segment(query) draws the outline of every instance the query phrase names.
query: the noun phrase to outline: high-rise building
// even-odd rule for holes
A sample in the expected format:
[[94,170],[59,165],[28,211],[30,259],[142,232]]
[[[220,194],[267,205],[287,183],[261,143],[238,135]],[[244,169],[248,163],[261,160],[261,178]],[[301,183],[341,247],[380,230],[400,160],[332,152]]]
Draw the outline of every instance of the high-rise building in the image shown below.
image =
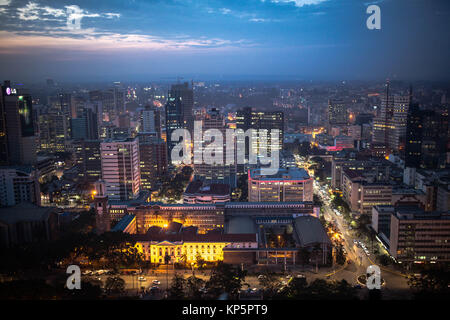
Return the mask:
[[5,94],[3,97],[3,101],[5,118],[6,132],[8,144],[8,148],[9,162],[16,165],[18,164],[31,165],[35,163],[36,159],[36,139],[34,127],[32,101],[31,96],[22,90],[11,88],[9,81],[5,81],[4,86]]
[[397,207],[391,215],[389,246],[390,254],[398,261],[402,263],[446,262],[450,261],[450,243],[448,240],[450,237],[450,215],[446,212],[425,212],[421,209],[416,207]]
[[39,114],[37,116],[39,139],[39,151],[50,152],[48,153],[63,152],[66,150],[66,141],[70,139],[71,126],[66,115],[60,110],[54,107],[50,107],[49,109],[44,110]]
[[148,106],[147,105],[143,111],[142,111],[141,115],[140,132],[155,132],[159,138],[161,135],[161,117],[160,110],[154,107]]
[[139,142],[140,160],[141,183],[143,190],[152,190],[161,178],[167,174],[168,165],[167,156],[167,150],[166,143],[161,139],[151,134],[142,133],[138,135]]
[[[221,149],[209,157],[205,154],[203,154],[203,161],[200,163],[194,163],[194,174],[196,179],[206,182],[207,184],[216,183],[222,183],[227,184],[234,188],[236,187],[236,160],[231,164],[227,164],[226,153],[226,130],[223,117],[217,109],[213,108],[198,118],[202,123],[202,130],[204,132],[210,129],[215,129],[221,132],[223,139],[223,145]],[[202,141],[194,141],[195,145],[202,145],[204,147],[212,141],[204,141],[204,135],[202,135]],[[219,162],[213,164],[216,159]]]
[[173,148],[179,141],[171,141],[171,135],[174,130],[183,128],[189,130],[192,137],[193,125],[193,107],[194,101],[193,94],[193,90],[186,81],[185,83],[172,85],[168,95],[168,99],[165,107],[166,111],[166,129],[167,143],[169,162],[171,162],[171,152]]
[[385,94],[381,98],[381,107],[379,116],[374,118],[373,127],[373,142],[382,144],[390,150],[387,153],[395,152],[393,153],[403,153],[405,148],[406,130],[407,118],[409,106],[411,102],[411,95],[406,96],[392,95],[389,91],[389,82],[386,87],[387,89]]
[[100,140],[78,140],[73,142],[73,146],[75,158],[75,162],[79,169],[79,175],[82,181],[87,182],[94,182],[102,178],[101,160],[100,145]]
[[347,108],[344,102],[345,101],[334,99],[330,99],[328,103],[328,121],[330,125],[346,125],[348,122]]
[[279,202],[306,201],[313,201],[313,180],[304,169],[294,168],[289,168],[287,169],[279,169],[277,174],[268,176],[262,175],[260,169],[253,169],[249,170],[248,187],[248,197],[250,202],[270,202],[274,201]]
[[[279,130],[279,141],[278,146],[274,146],[279,153],[283,149],[284,133],[284,113],[281,111],[260,111],[254,110],[250,107],[246,107],[237,111],[236,118],[236,128],[241,129],[245,132],[249,129],[254,129],[252,135],[256,139],[258,134],[256,130],[262,130],[267,133],[267,145],[261,145],[258,138],[258,143],[252,145],[250,139],[246,143],[243,141],[239,141],[238,143],[245,143],[245,155],[246,160],[249,160],[250,146],[254,154],[261,154],[260,149],[264,147],[268,152],[271,151],[271,130],[275,129]],[[247,165],[238,165],[238,174],[246,174],[249,167],[248,163]]]
[[37,205],[41,205],[40,192],[40,185],[38,179],[39,172],[31,166],[11,166],[9,167],[0,167],[0,206],[13,206],[25,202],[32,203]]
[[0,165],[5,165],[9,163],[8,142],[7,138],[6,123],[6,117],[4,105],[4,101],[3,97],[7,94],[6,89],[6,88],[0,85]]
[[101,157],[102,179],[105,183],[106,191],[105,195],[114,200],[127,200],[136,198],[138,196],[141,186],[140,168],[139,159],[139,145],[137,139],[126,138],[128,139],[117,140],[107,139],[101,143]]
[[72,130],[72,139],[84,139],[93,140],[98,139],[98,126],[97,115],[90,109],[84,109],[78,118],[71,119]]
[[420,110],[415,104],[408,113],[405,153],[405,166],[413,168],[435,169],[444,168],[446,164],[446,156],[448,140],[448,133],[449,129],[448,114],[447,110]]

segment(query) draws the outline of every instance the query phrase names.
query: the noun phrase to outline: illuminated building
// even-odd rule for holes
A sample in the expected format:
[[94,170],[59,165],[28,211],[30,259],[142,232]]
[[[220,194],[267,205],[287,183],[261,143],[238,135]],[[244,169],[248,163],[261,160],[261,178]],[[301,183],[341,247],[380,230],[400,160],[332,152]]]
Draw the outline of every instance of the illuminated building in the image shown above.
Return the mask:
[[171,161],[171,152],[173,148],[179,141],[172,141],[171,136],[172,132],[177,129],[188,129],[191,134],[193,129],[193,111],[192,111],[194,102],[193,95],[193,90],[186,81],[185,83],[172,85],[168,95],[168,99],[165,107],[166,115],[166,131],[168,154],[169,164]]
[[72,142],[75,158],[75,162],[79,169],[79,175],[82,181],[87,182],[94,182],[102,178],[101,161],[100,144],[100,140],[77,140]]
[[341,100],[334,99],[330,99],[328,103],[328,121],[330,125],[346,125],[348,121],[347,110],[345,103]]
[[3,98],[4,116],[8,146],[8,159],[10,164],[30,165],[34,164],[36,160],[36,138],[34,128],[32,101],[31,96],[18,89],[11,88],[9,81],[5,81],[4,86],[4,94]]
[[361,214],[370,214],[372,211],[372,207],[378,205],[391,205],[392,201],[392,185],[388,183],[384,183],[376,182],[374,175],[366,175],[360,171],[353,171],[348,169],[344,169],[342,175],[342,189],[343,199],[348,203],[351,210],[353,212]]
[[127,138],[129,139],[115,140],[109,139],[101,142],[101,158],[102,178],[105,182],[106,190],[106,195],[112,200],[127,200],[135,198],[138,196],[141,186],[139,156],[139,145],[137,139]]
[[167,174],[168,167],[166,143],[161,139],[153,135],[155,132],[150,134],[144,133],[138,134],[140,159],[141,184],[143,190],[152,190],[160,179]]
[[6,126],[4,103],[3,95],[6,95],[6,88],[0,85],[0,165],[7,165],[9,162],[8,144]]
[[373,142],[381,144],[395,152],[399,152],[404,150],[404,144],[406,133],[406,128],[408,111],[411,100],[411,96],[405,96],[393,95],[389,93],[389,82],[387,86],[386,94],[382,95],[381,100],[381,107],[379,116],[374,118],[373,127]]
[[313,180],[304,169],[294,168],[288,168],[286,169],[279,169],[277,174],[268,176],[262,175],[260,169],[250,169],[248,179],[248,196],[250,202],[268,202],[275,201],[279,202],[300,201],[313,201]]
[[197,180],[189,183],[185,190],[183,194],[183,203],[188,204],[202,204],[223,203],[231,201],[230,192],[230,186],[225,184],[216,184],[204,185],[202,181]]
[[140,123],[140,132],[151,133],[156,133],[157,137],[161,137],[161,121],[160,117],[161,117],[160,111],[157,107],[146,106],[144,110],[141,112]]
[[[237,111],[236,118],[236,128],[241,129],[245,132],[249,129],[254,129],[253,134],[256,135],[258,130],[263,130],[267,132],[267,145],[265,146],[259,145],[260,141],[256,144],[251,146],[254,154],[260,154],[259,148],[263,147],[270,151],[271,141],[270,132],[274,129],[279,130],[279,144],[277,149],[279,153],[283,149],[284,139],[284,113],[281,111],[260,111],[254,110],[250,107],[246,107]],[[239,174],[246,174],[249,166],[243,165],[238,165],[238,170]],[[245,144],[246,146],[245,155],[245,159],[249,159],[249,154],[250,142]]]
[[108,224],[112,221],[120,221],[126,214],[132,214],[136,216],[137,226],[137,233],[142,234],[146,232],[150,227],[154,226],[163,227],[171,222],[179,222],[186,226],[193,226],[197,227],[199,233],[205,233],[211,230],[224,227],[226,218],[238,216],[250,217],[253,219],[270,217],[271,220],[290,218],[294,215],[318,215],[312,202],[233,202],[210,204],[166,204],[149,202],[145,196],[134,200],[124,201],[120,201],[110,200],[102,196],[100,191],[96,199],[96,205],[97,217],[101,217],[98,222],[102,224]]
[[245,249],[254,249],[258,247],[257,234],[225,234],[219,233],[199,234],[187,232],[186,233],[166,234],[157,229],[143,235],[136,235],[133,237],[136,242],[136,246],[140,252],[144,254],[145,260],[155,263],[164,263],[166,254],[171,257],[170,263],[185,263],[189,264],[197,262],[199,257],[206,262],[224,261],[224,249],[244,248]]
[[387,181],[389,180],[391,164],[390,162],[384,159],[366,160],[342,159],[333,159],[331,166],[331,186],[334,190],[341,189],[342,177],[343,170],[346,169],[354,171],[370,173],[375,177],[376,175],[376,181]]
[[[194,163],[193,170],[194,168],[194,178],[203,181],[207,184],[221,183],[230,185],[231,188],[235,188],[237,184],[236,175],[237,165],[235,160],[233,164],[227,164],[226,153],[226,130],[223,117],[216,108],[211,108],[205,113],[199,116],[202,126],[202,130],[205,131],[212,129],[219,130],[224,138],[223,139],[223,145],[217,153],[214,158],[207,158],[208,156],[205,151],[203,154],[203,161],[200,163]],[[210,141],[203,141],[204,135],[203,133],[200,141],[194,141],[194,146],[202,146],[204,149]],[[213,163],[216,158],[221,163]]]
[[397,207],[391,216],[389,246],[390,253],[399,263],[423,263],[450,262],[450,216],[447,212],[425,212],[421,209],[416,207]]

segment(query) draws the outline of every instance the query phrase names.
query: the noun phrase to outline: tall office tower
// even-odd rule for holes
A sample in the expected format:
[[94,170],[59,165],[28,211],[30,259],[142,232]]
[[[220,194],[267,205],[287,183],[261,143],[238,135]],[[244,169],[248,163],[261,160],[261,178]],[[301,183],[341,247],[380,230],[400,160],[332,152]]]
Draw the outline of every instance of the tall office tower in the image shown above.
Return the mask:
[[374,119],[373,128],[373,142],[385,145],[388,149],[388,153],[392,152],[397,153],[404,153],[406,131],[407,115],[411,97],[409,96],[399,96],[390,94],[389,89],[389,83],[386,84],[386,93],[381,98],[381,105],[380,114]]
[[[249,129],[256,129],[252,134],[256,137],[256,130],[263,130],[267,132],[267,146],[260,146],[259,142],[252,146],[254,154],[260,154],[260,147],[266,147],[268,151],[271,150],[271,130],[275,129],[279,129],[279,144],[277,148],[279,152],[283,149],[284,131],[284,113],[281,111],[255,111],[250,107],[246,107],[237,111],[236,120],[236,128],[246,131]],[[248,170],[248,165],[238,165],[238,174],[246,174]],[[251,144],[249,140],[245,144],[245,154],[246,162],[249,158],[249,149]]]
[[79,175],[82,181],[91,183],[101,179],[102,175],[101,165],[100,146],[100,140],[75,140],[73,143],[73,147],[75,158],[75,162],[79,169]]
[[101,118],[99,113],[98,117],[105,121],[111,121],[115,119],[117,113],[116,110],[116,101],[114,93],[114,90],[110,90],[102,91],[97,90],[95,91],[89,91],[89,100],[93,103],[101,103],[102,109],[102,114]]
[[119,86],[117,86],[112,89],[114,97],[114,102],[115,112],[116,116],[121,114],[125,112],[125,91]]
[[151,191],[155,187],[160,179],[167,174],[168,165],[167,158],[167,149],[166,144],[163,140],[151,133],[138,133],[140,159],[141,181],[142,189]]
[[140,131],[143,132],[155,132],[159,138],[161,135],[161,115],[160,110],[155,107],[148,106],[147,105],[143,111],[142,110],[141,116]]
[[106,191],[106,195],[113,200],[124,200],[135,199],[139,194],[141,186],[139,155],[139,145],[137,139],[126,138],[128,139],[117,140],[107,139],[101,143],[101,157],[102,179],[105,183]]
[[[202,121],[202,126],[203,134],[206,130],[215,129],[221,132],[223,139],[223,145],[218,154],[214,153],[213,157],[208,157],[208,155],[203,154],[203,160],[201,164],[194,163],[194,178],[210,184],[213,183],[221,183],[228,184],[232,188],[236,188],[236,161],[232,164],[226,164],[226,128],[224,123],[224,119],[217,109],[213,108],[209,110],[198,119]],[[195,141],[195,145],[201,144],[203,148],[210,144],[211,140],[205,141],[204,138],[204,133],[201,141]],[[212,164],[214,158],[220,162],[218,163]]]
[[34,128],[32,102],[31,96],[16,89],[11,89],[9,81],[5,81],[4,85],[6,94],[3,99],[4,107],[9,159],[10,163],[14,164],[33,165],[36,161],[36,138]]
[[83,139],[94,140],[98,139],[98,126],[97,115],[90,109],[84,109],[78,118],[71,119],[72,131],[72,139]]
[[70,139],[71,126],[67,116],[57,107],[50,107],[48,108],[41,108],[37,117],[37,122],[39,141],[39,151],[54,153],[55,152],[64,152],[66,148],[66,141]]
[[419,168],[421,161],[422,135],[422,122],[420,108],[416,105],[411,105],[408,111],[407,122],[406,136],[405,155],[405,167]]
[[446,156],[448,140],[448,134],[449,126],[447,110],[421,110],[416,106],[412,106],[408,113],[405,153],[405,166],[412,168],[437,169],[444,168],[446,164]]
[[5,165],[9,163],[8,145],[6,127],[5,114],[4,105],[4,101],[3,97],[7,94],[6,89],[4,86],[0,85],[0,165]]
[[74,118],[82,117],[86,102],[84,98],[81,96],[72,95],[71,97],[71,101],[70,105],[71,109],[71,116],[72,120]]
[[7,167],[0,167],[0,185],[0,206],[13,206],[24,202],[33,203],[37,205],[41,205],[40,196],[40,185],[38,179],[39,172],[31,166],[11,166]]
[[193,94],[193,90],[186,81],[185,83],[172,85],[169,91],[166,106],[166,127],[167,143],[169,162],[171,162],[171,152],[173,148],[179,141],[172,141],[171,136],[172,132],[177,129],[184,128],[190,131],[192,136],[193,129],[193,107],[194,101]]
[[345,103],[341,100],[334,99],[330,99],[328,103],[328,123],[331,125],[344,125],[348,123],[347,107],[346,107]]

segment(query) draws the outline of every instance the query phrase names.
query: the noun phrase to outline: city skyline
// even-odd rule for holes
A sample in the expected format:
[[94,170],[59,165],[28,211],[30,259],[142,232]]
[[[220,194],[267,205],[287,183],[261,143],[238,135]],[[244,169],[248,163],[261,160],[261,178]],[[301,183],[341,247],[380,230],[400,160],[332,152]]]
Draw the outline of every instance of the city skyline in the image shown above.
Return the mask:
[[[155,79],[159,77],[184,75],[191,78],[240,79],[359,80],[377,79],[430,80],[449,80],[447,72],[450,67],[446,54],[450,47],[450,42],[445,32],[449,29],[450,4],[445,1],[428,2],[419,0],[410,1],[328,0],[292,0],[212,1],[161,1],[97,2],[93,5],[86,1],[71,2],[2,0],[0,4],[0,64],[5,78],[29,81],[53,78],[63,81],[89,79],[96,81]],[[381,7],[381,30],[367,30],[367,8],[371,3]],[[68,28],[67,21],[79,18],[79,29]]]

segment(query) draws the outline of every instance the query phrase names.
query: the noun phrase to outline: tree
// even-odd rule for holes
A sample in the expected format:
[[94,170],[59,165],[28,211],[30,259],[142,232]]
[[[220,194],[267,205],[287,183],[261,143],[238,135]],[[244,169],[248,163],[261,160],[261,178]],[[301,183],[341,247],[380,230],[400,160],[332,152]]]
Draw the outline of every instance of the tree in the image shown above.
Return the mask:
[[218,298],[221,294],[226,293],[232,299],[237,297],[241,289],[245,279],[246,271],[242,271],[241,269],[225,263],[219,262],[216,267],[212,270],[212,274],[210,278],[206,283],[206,287],[208,291],[214,298]]
[[336,246],[336,262],[338,265],[342,265],[344,264],[346,260],[346,256],[343,249],[343,245],[341,244],[340,244]]
[[121,294],[124,292],[125,288],[125,281],[121,278],[116,276],[114,277],[108,277],[106,280],[105,285],[105,289],[108,293],[113,294]]
[[274,297],[277,293],[280,288],[281,288],[282,284],[278,277],[274,273],[268,272],[263,273],[263,277],[259,278],[259,284],[262,286],[264,299],[269,299]]
[[444,267],[438,267],[428,270],[423,270],[420,276],[413,276],[408,279],[408,283],[411,289],[413,290],[415,299],[450,299],[450,289],[449,285],[450,281],[450,271]]
[[185,296],[185,292],[184,294],[185,289],[186,281],[181,275],[175,274],[173,278],[172,279],[171,286],[168,291],[168,298],[171,299],[176,300],[180,300],[184,298]]
[[203,258],[200,253],[197,253],[196,258],[196,262],[198,269],[202,270],[203,268],[204,263],[205,265],[205,260]]
[[201,299],[203,294],[202,290],[205,286],[205,281],[201,279],[194,276],[190,276],[187,280],[186,286],[187,290],[188,298],[196,300]]

